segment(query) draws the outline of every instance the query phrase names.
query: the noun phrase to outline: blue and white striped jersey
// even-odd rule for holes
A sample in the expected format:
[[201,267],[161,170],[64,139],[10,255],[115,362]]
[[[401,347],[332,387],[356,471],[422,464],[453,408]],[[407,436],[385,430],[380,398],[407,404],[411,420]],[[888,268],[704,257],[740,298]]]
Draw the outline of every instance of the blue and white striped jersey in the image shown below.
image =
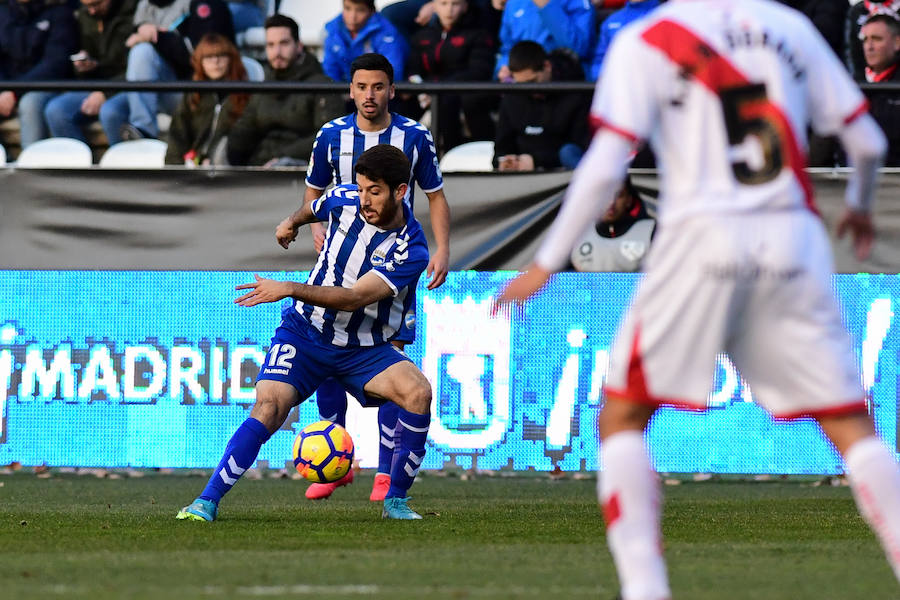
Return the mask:
[[414,309],[416,285],[429,260],[427,241],[421,226],[405,202],[403,207],[406,224],[399,229],[385,230],[366,222],[360,214],[358,185],[350,184],[335,187],[312,203],[313,214],[327,223],[324,247],[307,281],[310,285],[352,287],[360,277],[373,269],[393,290],[393,296],[354,311],[342,311],[323,308],[299,301],[294,304],[295,312],[322,333],[325,340],[337,346],[370,346],[390,341],[397,334],[408,312]]
[[385,130],[377,132],[360,131],[356,123],[356,112],[327,122],[319,131],[314,142],[307,172],[306,184],[315,189],[326,189],[333,181],[335,185],[356,183],[355,165],[360,155],[366,150],[378,144],[389,144],[402,150],[409,159],[411,167],[407,200],[412,207],[414,181],[426,192],[433,192],[444,187],[433,138],[428,129],[418,122],[391,112],[391,123]]

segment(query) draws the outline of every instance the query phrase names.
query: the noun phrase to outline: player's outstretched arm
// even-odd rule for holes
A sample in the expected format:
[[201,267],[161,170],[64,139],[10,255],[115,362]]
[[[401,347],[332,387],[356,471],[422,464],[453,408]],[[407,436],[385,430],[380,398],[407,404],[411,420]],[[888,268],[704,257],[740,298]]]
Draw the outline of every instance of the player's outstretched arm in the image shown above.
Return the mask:
[[427,289],[435,289],[444,283],[449,270],[449,262],[450,252],[449,245],[450,211],[448,202],[442,189],[426,194],[429,201],[429,215],[437,247],[431,255],[425,272],[430,278]]
[[394,291],[381,277],[371,270],[360,278],[352,288],[330,286],[310,285],[296,282],[271,280],[254,275],[256,281],[236,286],[235,290],[249,290],[234,300],[237,305],[249,307],[264,303],[276,302],[290,297],[307,303],[326,308],[347,311],[352,311],[392,295]]
[[567,262],[573,245],[608,207],[626,172],[625,164],[632,147],[631,141],[611,131],[601,130],[595,136],[588,151],[575,171],[560,212],[538,250],[534,263],[523,273],[512,280],[493,303],[492,312],[496,313],[503,306],[511,304],[520,305],[540,290],[549,280],[550,275],[563,267]]

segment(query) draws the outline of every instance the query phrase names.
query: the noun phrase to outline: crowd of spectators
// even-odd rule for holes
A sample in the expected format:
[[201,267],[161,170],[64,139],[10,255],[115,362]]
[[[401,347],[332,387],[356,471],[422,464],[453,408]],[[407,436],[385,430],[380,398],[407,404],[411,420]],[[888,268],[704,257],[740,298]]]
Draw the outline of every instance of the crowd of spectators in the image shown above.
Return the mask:
[[[531,82],[598,79],[608,46],[619,30],[657,8],[664,0],[403,0],[376,10],[375,0],[343,0],[340,12],[326,23],[323,46],[315,52],[303,48],[298,31],[304,25],[278,13],[263,22],[265,0],[80,0],[7,0],[0,5],[0,79],[10,81],[78,79],[148,81],[247,79],[234,33],[263,23],[266,29],[266,81],[349,82],[349,64],[366,51],[382,54],[391,62],[398,82]],[[143,91],[113,94],[103,89],[61,93],[33,91],[19,95],[0,87],[0,119],[18,117],[22,148],[47,136],[86,139],[84,128],[98,119],[110,145],[126,139],[162,137],[172,144],[166,162],[176,164],[224,161],[238,165],[282,166],[306,163],[315,131],[344,110],[340,95],[285,94],[227,95]],[[498,170],[572,168],[587,144],[586,99],[578,94],[500,94],[487,93],[443,93],[434,107],[430,95],[398,94],[391,108],[420,120],[429,109],[437,123],[436,142],[441,153],[470,140],[494,140]],[[897,82],[899,0],[781,0],[809,17],[858,82]],[[870,93],[872,111],[892,142],[888,165],[900,164],[898,109],[900,93]],[[812,165],[842,165],[843,157],[832,151],[828,140],[813,138]],[[174,116],[169,132],[159,132],[158,113]],[[531,62],[525,67],[513,60],[518,47]]]
[[[321,125],[344,112],[339,96],[287,93],[261,94],[252,96],[245,109],[228,134],[227,158],[230,165],[275,166],[296,166],[306,163],[317,131]],[[298,24],[289,17],[277,14],[268,18],[265,23],[266,50],[265,81],[330,82],[319,61],[300,41]]]

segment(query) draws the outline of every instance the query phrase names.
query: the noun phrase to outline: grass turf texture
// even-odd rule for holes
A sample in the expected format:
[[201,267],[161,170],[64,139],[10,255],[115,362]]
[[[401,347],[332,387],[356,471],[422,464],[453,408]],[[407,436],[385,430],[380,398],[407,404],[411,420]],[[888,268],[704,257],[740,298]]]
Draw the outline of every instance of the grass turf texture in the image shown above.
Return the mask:
[[[175,512],[193,498],[206,479],[177,475],[113,480],[71,475],[40,479],[22,473],[0,478],[0,597],[21,600],[32,598],[269,598],[613,598],[617,587],[591,480],[550,481],[542,477],[480,478],[471,481],[426,475],[413,487],[411,506],[425,515],[424,522],[381,521],[380,505],[367,501],[373,475],[361,475],[354,485],[338,490],[330,500],[314,502],[303,499],[304,483],[288,480],[241,481],[223,503],[219,521],[211,524],[175,521]],[[666,487],[664,528],[673,592],[680,599],[877,599],[898,597],[900,591],[873,536],[858,516],[848,489],[792,482],[744,483],[718,481]]]

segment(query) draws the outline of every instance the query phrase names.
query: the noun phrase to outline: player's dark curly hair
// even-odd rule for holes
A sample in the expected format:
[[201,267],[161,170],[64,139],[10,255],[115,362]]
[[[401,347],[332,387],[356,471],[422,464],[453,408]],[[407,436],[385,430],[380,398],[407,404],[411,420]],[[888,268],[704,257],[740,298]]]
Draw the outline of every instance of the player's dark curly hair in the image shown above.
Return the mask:
[[410,166],[408,158],[399,148],[386,144],[380,144],[369,149],[361,154],[356,164],[355,170],[357,175],[361,175],[373,181],[379,181],[387,185],[392,192],[396,190],[400,184],[409,184]]
[[377,53],[366,53],[359,56],[352,61],[350,67],[351,81],[355,72],[359,70],[383,71],[387,76],[390,84],[394,84],[394,70],[392,65],[386,57]]

